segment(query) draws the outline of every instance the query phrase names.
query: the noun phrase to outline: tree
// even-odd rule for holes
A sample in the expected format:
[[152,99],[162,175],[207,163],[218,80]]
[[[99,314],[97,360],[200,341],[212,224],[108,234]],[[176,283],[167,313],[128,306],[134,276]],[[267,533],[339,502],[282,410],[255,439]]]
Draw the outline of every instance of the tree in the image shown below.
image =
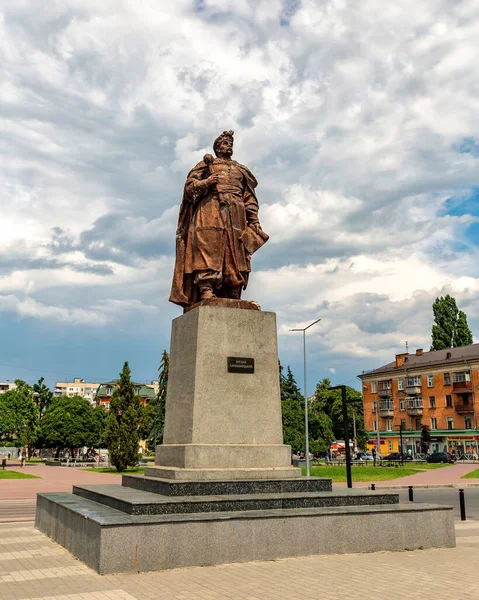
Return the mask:
[[167,388],[169,372],[169,355],[165,348],[163,352],[158,372],[159,372],[158,379],[159,386],[157,395],[155,401],[150,402],[148,408],[151,410],[150,433],[148,438],[149,442],[149,446],[155,448],[157,444],[163,444],[165,413]]
[[139,428],[141,420],[140,399],[135,393],[134,385],[131,379],[131,372],[126,361],[120,375],[119,386],[112,392],[105,436],[108,447],[110,461],[118,471],[124,470],[129,466],[134,466],[138,459],[139,437]]
[[39,420],[41,420],[48,405],[53,398],[53,394],[49,388],[44,384],[44,379],[42,376],[33,386],[33,395],[35,403],[37,407]]
[[[289,366],[287,368],[287,373],[285,377],[282,373],[282,368],[280,365],[280,382],[283,424],[283,435],[284,443],[290,445],[295,453],[305,450],[305,428],[304,397],[301,393]],[[315,409],[314,404],[310,404],[308,408],[309,438],[310,452],[324,451],[329,447],[333,438],[331,422],[328,416]]]
[[8,440],[13,441],[15,438],[21,446],[27,445],[31,451],[39,434],[39,425],[38,412],[33,397],[33,392],[32,387],[22,380],[15,380],[16,388],[8,391],[0,396],[0,435]]
[[285,444],[290,445],[294,453],[298,453],[305,450],[305,436],[304,397],[302,396],[289,366],[287,368],[287,373],[286,378],[282,373],[282,368],[280,365],[280,383],[283,429],[283,439]]
[[458,309],[456,299],[449,295],[436,298],[432,306],[434,317],[434,323],[432,327],[432,340],[431,351],[447,349],[454,347],[459,347],[473,343],[472,334],[468,326],[466,314]]
[[421,427],[421,439],[420,437],[421,451],[422,453],[427,454],[429,450],[430,440],[431,442],[431,437],[430,433],[429,426],[425,424],[422,424]]
[[[331,420],[332,433],[335,439],[344,439],[344,427],[341,390],[330,390],[330,380],[326,377],[317,384],[314,400],[312,404],[316,412],[326,414]],[[346,386],[346,396],[348,403],[347,407],[348,417],[348,434],[350,439],[354,439],[355,435],[354,429],[356,429],[356,444],[361,449],[365,448],[368,437],[364,428],[364,424],[363,405],[361,393],[350,386]]]
[[49,404],[41,421],[41,437],[43,445],[47,447],[64,448],[69,448],[73,457],[74,450],[85,446],[90,449],[99,445],[103,423],[105,419],[104,409],[93,407],[89,401],[77,395],[72,397],[62,396],[55,398]]
[[454,347],[460,347],[469,345],[473,344],[473,338],[472,333],[468,326],[467,317],[464,311],[459,310],[457,319],[456,323],[456,327],[454,339]]

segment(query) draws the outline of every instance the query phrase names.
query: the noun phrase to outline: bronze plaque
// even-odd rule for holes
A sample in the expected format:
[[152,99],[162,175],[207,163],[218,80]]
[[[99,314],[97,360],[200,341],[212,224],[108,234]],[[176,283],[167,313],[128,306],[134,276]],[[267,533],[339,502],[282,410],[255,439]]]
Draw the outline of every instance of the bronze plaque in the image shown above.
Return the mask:
[[254,374],[254,358],[234,357],[227,357],[227,366],[228,372],[233,373]]

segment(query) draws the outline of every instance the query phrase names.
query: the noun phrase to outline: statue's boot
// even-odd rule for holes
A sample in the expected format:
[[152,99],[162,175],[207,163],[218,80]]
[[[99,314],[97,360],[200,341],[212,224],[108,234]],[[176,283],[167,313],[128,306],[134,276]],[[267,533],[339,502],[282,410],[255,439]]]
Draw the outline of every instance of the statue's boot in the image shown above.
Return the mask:
[[207,281],[203,282],[200,282],[199,285],[201,300],[205,300],[213,298],[217,298],[216,297],[213,291],[211,283]]
[[228,295],[229,298],[232,299],[236,299],[240,300],[241,298],[241,294],[242,290],[241,286],[236,286],[238,287],[234,287],[230,288]]

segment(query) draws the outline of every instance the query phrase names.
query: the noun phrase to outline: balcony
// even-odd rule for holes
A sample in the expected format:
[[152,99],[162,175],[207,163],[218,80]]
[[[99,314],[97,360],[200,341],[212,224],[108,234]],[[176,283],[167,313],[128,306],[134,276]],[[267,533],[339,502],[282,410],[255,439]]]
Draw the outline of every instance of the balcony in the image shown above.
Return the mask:
[[423,413],[423,400],[421,396],[417,398],[412,398],[408,399],[407,404],[407,411],[410,416],[421,416]]
[[454,381],[453,379],[453,387],[452,389],[453,393],[457,394],[466,393],[472,393],[472,385],[471,381],[464,380],[462,381]]
[[463,399],[463,400],[456,402],[455,402],[454,406],[455,410],[458,414],[473,413],[474,413],[474,407],[472,403],[473,402],[468,399]]
[[381,417],[393,417],[394,415],[394,404],[392,400],[384,400],[380,402],[379,411]]
[[412,377],[406,379],[406,393],[411,396],[417,396],[421,394],[422,388],[422,382],[420,377]]
[[380,398],[390,398],[392,394],[391,387],[392,389],[392,382],[391,380],[387,380],[385,381],[380,381],[378,384],[378,394]]

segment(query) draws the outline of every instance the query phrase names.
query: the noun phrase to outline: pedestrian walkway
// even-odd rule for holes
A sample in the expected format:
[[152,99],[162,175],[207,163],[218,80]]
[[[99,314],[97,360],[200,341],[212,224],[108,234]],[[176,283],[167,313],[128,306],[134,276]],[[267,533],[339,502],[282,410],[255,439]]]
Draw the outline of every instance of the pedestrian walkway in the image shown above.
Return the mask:
[[[356,482],[354,479],[356,468],[352,469],[353,488],[367,488],[371,486],[371,483],[375,483],[376,488],[398,488],[412,486],[445,486],[466,487],[469,485],[479,485],[479,479],[460,479],[466,474],[475,470],[479,469],[479,463],[458,463],[442,468],[425,470],[414,475],[391,480],[372,482]],[[336,487],[346,487],[346,482],[332,484]],[[385,469],[394,469],[397,467],[377,467],[378,471]],[[402,469],[398,465],[397,470]],[[405,463],[406,468],[409,466]],[[356,472],[360,473],[360,470]]]
[[8,500],[6,499],[0,500],[0,523],[11,522],[33,521],[35,518],[36,502],[36,498],[28,498],[26,499],[13,499]]
[[8,470],[13,470],[37,476],[41,479],[9,479],[1,480],[0,489],[0,500],[14,499],[18,498],[29,499],[36,499],[36,494],[41,493],[61,491],[71,492],[72,485],[91,484],[103,484],[107,483],[116,484],[121,484],[121,475],[97,473],[76,467],[56,467],[48,466],[38,463],[27,463],[23,469],[7,466]]
[[210,567],[193,568],[162,572],[100,576],[75,559],[64,549],[33,528],[33,524],[18,524],[0,525],[0,600],[274,600],[341,600],[348,597],[357,600],[410,600],[417,597],[423,600],[477,599],[479,595],[476,574],[479,545],[479,521],[457,523],[458,547],[453,549],[319,556],[263,562],[240,563]]

